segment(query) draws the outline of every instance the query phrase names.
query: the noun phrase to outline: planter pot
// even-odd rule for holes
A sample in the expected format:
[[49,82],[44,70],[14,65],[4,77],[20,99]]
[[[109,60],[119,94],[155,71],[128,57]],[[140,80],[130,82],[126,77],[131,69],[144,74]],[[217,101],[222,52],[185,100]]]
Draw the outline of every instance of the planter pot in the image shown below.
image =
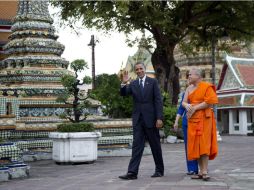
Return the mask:
[[29,174],[30,166],[25,165],[27,164],[21,163],[19,164],[15,164],[7,166],[9,167],[9,172],[11,180],[12,179],[24,178],[29,176]]
[[8,181],[10,177],[9,172],[9,168],[7,167],[0,167],[0,182],[7,181]]
[[53,139],[53,146],[52,159],[57,162],[60,163],[71,163],[92,162],[96,160],[97,160],[97,142],[99,137],[101,137],[101,133],[99,132],[81,132],[67,133],[53,132],[49,134],[49,137]]
[[176,143],[177,142],[177,138],[178,137],[174,136],[169,135],[167,138],[167,142],[170,143]]

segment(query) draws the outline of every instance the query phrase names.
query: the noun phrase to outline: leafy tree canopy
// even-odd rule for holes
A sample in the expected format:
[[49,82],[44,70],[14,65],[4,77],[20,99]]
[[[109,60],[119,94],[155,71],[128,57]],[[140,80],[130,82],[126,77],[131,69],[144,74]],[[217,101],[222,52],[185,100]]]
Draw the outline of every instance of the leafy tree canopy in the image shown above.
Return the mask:
[[103,109],[104,114],[110,116],[108,117],[117,118],[127,118],[131,117],[132,107],[132,102],[131,97],[124,97],[120,96],[119,88],[120,86],[120,82],[118,77],[116,74],[110,75],[106,74],[102,74],[97,76],[96,77],[96,89],[92,91],[92,93],[95,97],[97,99],[105,106]]
[[172,95],[172,103],[176,105],[179,92],[179,70],[176,66],[173,54],[176,45],[182,42],[182,47],[187,46],[209,46],[212,37],[219,38],[222,36],[228,36],[233,40],[239,40],[241,41],[252,40],[254,31],[254,2],[250,1],[243,1],[239,2],[235,1],[166,1],[161,1],[52,1],[53,5],[61,8],[61,15],[63,20],[68,21],[70,27],[74,25],[75,21],[82,20],[83,25],[89,28],[94,28],[107,31],[114,30],[121,31],[128,34],[134,30],[146,30],[151,33],[155,41],[156,47],[152,56],[152,62],[161,87]]

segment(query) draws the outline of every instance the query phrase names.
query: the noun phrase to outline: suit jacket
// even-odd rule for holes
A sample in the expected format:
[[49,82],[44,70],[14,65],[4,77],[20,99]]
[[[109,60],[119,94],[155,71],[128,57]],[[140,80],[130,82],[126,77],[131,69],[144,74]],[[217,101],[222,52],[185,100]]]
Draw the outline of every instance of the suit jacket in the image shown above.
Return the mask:
[[150,128],[155,127],[156,120],[159,119],[163,120],[163,107],[162,98],[158,84],[157,80],[146,76],[146,79],[144,83],[144,90],[143,92],[144,96],[142,96],[142,93],[139,84],[139,79],[137,79],[133,81],[128,85],[121,87],[120,92],[122,96],[131,95],[132,95],[133,99],[133,108],[132,119],[133,125],[134,127],[137,123],[140,116],[142,114],[146,127]]

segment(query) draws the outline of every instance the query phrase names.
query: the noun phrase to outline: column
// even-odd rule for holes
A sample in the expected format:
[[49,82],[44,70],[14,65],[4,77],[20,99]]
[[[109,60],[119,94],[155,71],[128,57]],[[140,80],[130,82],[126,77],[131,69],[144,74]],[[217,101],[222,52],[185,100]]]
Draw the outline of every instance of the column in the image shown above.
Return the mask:
[[241,109],[240,111],[239,109],[239,130],[240,134],[246,135],[247,133],[247,113],[245,109]]
[[205,79],[210,79],[210,69],[205,69]]
[[229,112],[229,134],[234,134],[234,129],[233,122],[234,124],[233,119],[233,110],[230,109]]

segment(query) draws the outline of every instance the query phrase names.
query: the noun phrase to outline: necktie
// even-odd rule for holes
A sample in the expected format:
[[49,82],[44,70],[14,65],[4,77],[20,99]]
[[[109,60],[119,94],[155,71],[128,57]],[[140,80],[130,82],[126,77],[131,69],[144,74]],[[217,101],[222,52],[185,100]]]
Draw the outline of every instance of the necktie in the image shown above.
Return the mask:
[[144,94],[143,90],[144,90],[143,84],[143,80],[141,78],[140,82],[139,86],[140,84],[140,88],[142,96],[142,98]]

